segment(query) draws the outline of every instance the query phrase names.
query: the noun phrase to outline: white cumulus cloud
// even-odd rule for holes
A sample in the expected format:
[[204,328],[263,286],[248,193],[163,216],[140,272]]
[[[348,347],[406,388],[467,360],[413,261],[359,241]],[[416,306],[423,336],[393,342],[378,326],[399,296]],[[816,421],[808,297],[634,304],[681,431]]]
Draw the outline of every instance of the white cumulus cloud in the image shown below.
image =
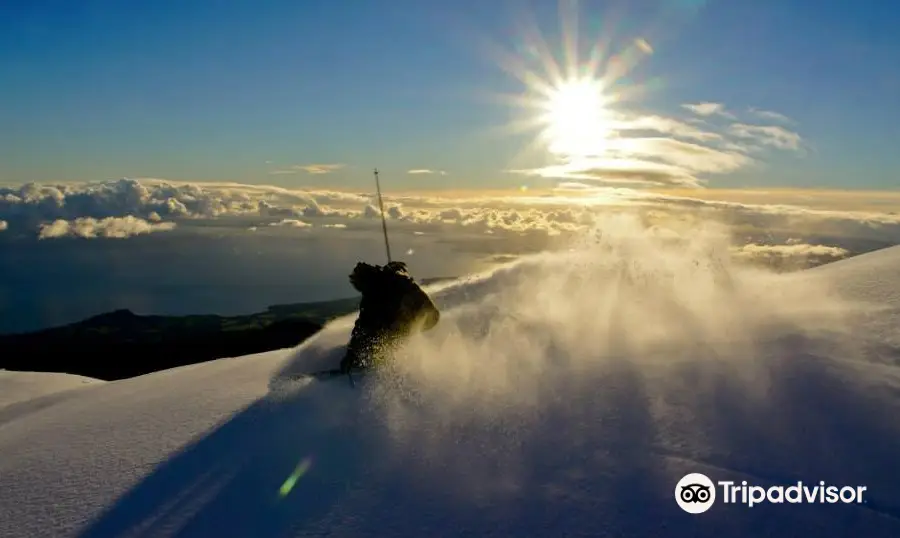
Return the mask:
[[174,222],[154,223],[132,216],[124,217],[110,217],[99,219],[88,217],[78,218],[70,221],[59,219],[47,224],[42,224],[38,235],[39,239],[46,239],[66,237],[93,238],[109,238],[122,239],[137,235],[173,230],[176,226]]

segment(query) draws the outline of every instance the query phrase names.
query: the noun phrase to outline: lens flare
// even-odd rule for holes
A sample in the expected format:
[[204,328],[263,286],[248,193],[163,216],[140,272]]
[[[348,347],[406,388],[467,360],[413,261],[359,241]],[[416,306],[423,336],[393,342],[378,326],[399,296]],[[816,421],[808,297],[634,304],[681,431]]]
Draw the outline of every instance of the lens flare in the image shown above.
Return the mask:
[[300,462],[291,474],[284,482],[279,489],[279,497],[284,497],[288,495],[302,476],[308,471],[312,464],[311,458],[307,457]]

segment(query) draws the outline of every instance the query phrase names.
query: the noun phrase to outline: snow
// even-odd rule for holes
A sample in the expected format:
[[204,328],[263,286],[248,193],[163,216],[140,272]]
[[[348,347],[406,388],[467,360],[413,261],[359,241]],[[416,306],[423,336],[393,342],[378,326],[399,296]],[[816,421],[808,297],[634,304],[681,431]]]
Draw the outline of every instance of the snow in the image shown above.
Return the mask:
[[[716,229],[689,229],[676,241],[672,233],[644,234],[628,220],[606,224],[605,233],[564,254],[531,256],[479,277],[430,288],[444,313],[439,327],[410,341],[392,377],[369,376],[355,390],[342,380],[301,383],[290,375],[337,363],[354,317],[337,320],[298,348],[206,363],[79,389],[57,404],[28,408],[0,426],[0,537],[67,536],[90,538],[113,536],[592,536],[900,536],[900,488],[895,463],[900,447],[900,379],[897,326],[881,319],[897,313],[900,250],[894,248],[793,275],[776,275],[726,262],[727,244]],[[677,481],[690,472],[752,485],[866,486],[861,504],[722,504],[696,516],[682,511],[673,499]]]
[[96,379],[82,376],[57,373],[8,371],[0,370],[0,409],[16,403],[35,399],[102,382]]
[[[900,261],[900,245],[860,256],[846,259],[812,269],[808,272],[816,278],[829,279],[837,292],[851,301],[863,301],[859,308],[864,334],[891,347],[896,351],[900,349]],[[894,358],[899,357],[900,353],[895,353]]]

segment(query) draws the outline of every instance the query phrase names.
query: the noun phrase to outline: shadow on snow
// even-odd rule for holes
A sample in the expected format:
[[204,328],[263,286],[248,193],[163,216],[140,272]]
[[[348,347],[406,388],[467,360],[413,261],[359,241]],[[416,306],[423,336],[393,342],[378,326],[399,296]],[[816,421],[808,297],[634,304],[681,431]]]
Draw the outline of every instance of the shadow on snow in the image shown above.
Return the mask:
[[[759,348],[765,357],[750,371],[735,371],[735,365],[713,360],[645,369],[629,359],[610,357],[602,367],[569,379],[549,378],[547,384],[558,389],[541,396],[540,405],[527,410],[443,410],[426,392],[408,400],[384,399],[385,380],[369,378],[354,391],[342,379],[297,387],[273,382],[271,392],[162,464],[79,534],[81,538],[164,536],[420,536],[451,535],[512,536],[643,536],[802,535],[813,529],[816,536],[897,536],[900,510],[890,469],[878,467],[900,450],[900,443],[878,395],[862,381],[847,383],[849,365],[820,359],[805,352],[811,344],[794,340]],[[806,505],[717,506],[699,517],[683,513],[673,501],[674,485],[687,472],[702,472],[714,478],[767,486],[824,480],[849,485],[869,485],[868,500],[864,506]],[[305,470],[287,494],[279,492],[298,467]]]

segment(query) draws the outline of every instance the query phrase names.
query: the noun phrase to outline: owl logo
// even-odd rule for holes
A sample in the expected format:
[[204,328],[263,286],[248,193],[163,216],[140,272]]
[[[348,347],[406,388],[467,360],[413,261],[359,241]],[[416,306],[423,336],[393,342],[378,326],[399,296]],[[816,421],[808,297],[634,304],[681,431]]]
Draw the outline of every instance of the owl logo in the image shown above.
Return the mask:
[[699,473],[691,473],[681,478],[677,484],[675,490],[675,499],[680,508],[689,513],[694,514],[699,514],[705,512],[714,504],[715,498],[715,486],[711,479],[704,475]]

